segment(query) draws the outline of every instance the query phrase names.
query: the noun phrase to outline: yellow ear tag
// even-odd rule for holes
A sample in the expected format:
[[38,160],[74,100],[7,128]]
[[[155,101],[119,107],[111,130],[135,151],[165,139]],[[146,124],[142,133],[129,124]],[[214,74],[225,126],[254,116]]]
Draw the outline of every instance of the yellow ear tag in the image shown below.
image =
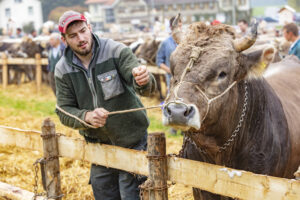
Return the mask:
[[259,64],[258,68],[260,72],[263,72],[267,66],[267,64],[263,61]]

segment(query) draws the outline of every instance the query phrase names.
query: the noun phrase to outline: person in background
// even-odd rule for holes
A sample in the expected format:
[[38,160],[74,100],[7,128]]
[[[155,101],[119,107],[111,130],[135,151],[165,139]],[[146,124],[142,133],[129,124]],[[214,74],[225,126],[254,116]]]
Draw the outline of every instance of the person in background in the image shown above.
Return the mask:
[[51,88],[55,95],[56,95],[56,91],[55,80],[54,75],[55,67],[57,63],[63,54],[64,48],[65,50],[65,46],[61,41],[61,35],[58,33],[55,32],[51,34],[49,40],[50,47],[48,57],[48,68],[47,66],[48,73],[48,77]]
[[[156,90],[156,83],[154,77],[145,66],[140,66],[137,59],[130,49],[124,44],[108,39],[99,37],[93,33],[90,25],[84,15],[74,11],[67,11],[59,18],[59,30],[62,36],[61,39],[67,46],[63,55],[55,67],[55,75],[57,102],[57,107],[56,112],[63,124],[74,129],[78,129],[80,134],[85,138],[86,142],[102,144],[109,144],[137,150],[146,150],[147,146],[147,129],[149,125],[149,120],[145,110],[141,110],[128,113],[109,115],[109,112],[115,111],[126,110],[134,108],[140,108],[144,107],[136,93],[144,96],[148,96]],[[92,164],[90,175],[90,182],[92,186],[94,196],[96,200],[136,200],[140,199],[138,186],[142,183],[141,177],[128,172],[103,166]]]
[[[175,41],[172,36],[171,34],[170,36],[163,41],[160,46],[158,50],[156,58],[156,62],[157,66],[167,72],[166,78],[167,84],[168,89],[169,89],[171,76],[170,65],[170,57],[172,52],[176,49],[177,45]],[[169,22],[170,29],[172,30],[172,24],[175,19],[175,17],[172,17]],[[179,20],[179,24],[180,28],[182,26],[182,22],[180,21]]]
[[300,40],[299,31],[297,25],[294,23],[289,23],[284,26],[282,30],[283,30],[283,35],[287,41],[292,42],[292,44],[289,50],[289,55],[294,55],[298,57],[300,60]]
[[[167,72],[166,76],[166,80],[168,92],[169,92],[170,82],[171,78],[170,63],[170,57],[172,52],[176,49],[177,45],[175,41],[172,36],[171,34],[170,36],[163,41],[160,46],[158,50],[156,58],[156,62],[157,66]],[[170,19],[169,24],[170,29],[172,30],[172,24],[175,19],[175,16]],[[176,135],[176,130],[171,128],[170,131],[170,132],[172,135]],[[180,20],[179,22],[179,27],[183,26],[182,25],[182,23]]]
[[160,32],[162,32],[163,29],[162,28],[163,26],[161,22],[160,21],[158,16],[156,16],[155,19],[153,27],[153,32],[154,36],[158,36]]
[[16,37],[18,38],[22,38],[24,35],[21,28],[17,28],[16,31]]
[[240,35],[241,37],[246,35],[248,28],[248,22],[245,20],[243,19],[238,21],[238,25],[240,29],[241,33],[240,31]]
[[29,36],[32,40],[34,38],[37,37],[37,31],[33,29],[30,33]]

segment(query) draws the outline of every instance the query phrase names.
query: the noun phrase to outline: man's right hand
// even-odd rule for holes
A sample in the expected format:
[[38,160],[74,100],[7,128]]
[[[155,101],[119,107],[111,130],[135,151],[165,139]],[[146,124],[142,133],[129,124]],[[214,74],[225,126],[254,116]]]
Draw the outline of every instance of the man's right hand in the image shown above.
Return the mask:
[[106,124],[106,120],[108,116],[108,111],[103,108],[97,108],[93,111],[90,111],[86,113],[85,117],[85,121],[94,126],[98,128],[101,127],[102,127]]

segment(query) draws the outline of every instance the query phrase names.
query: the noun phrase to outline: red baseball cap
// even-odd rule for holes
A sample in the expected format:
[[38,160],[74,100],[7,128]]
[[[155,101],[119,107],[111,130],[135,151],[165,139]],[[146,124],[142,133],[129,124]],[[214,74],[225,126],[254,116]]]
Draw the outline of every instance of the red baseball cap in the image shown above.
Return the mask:
[[59,30],[61,33],[65,33],[68,26],[71,22],[76,21],[87,21],[87,20],[84,15],[83,15],[78,12],[74,11],[70,10],[72,11],[67,11],[60,17],[59,22]]

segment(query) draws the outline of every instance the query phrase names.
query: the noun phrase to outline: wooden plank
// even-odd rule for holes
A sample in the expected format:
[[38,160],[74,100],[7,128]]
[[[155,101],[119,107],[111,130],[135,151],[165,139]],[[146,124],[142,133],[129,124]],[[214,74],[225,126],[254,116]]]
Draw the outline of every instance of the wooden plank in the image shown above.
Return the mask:
[[153,66],[147,65],[147,67],[148,71],[152,73],[153,74],[163,75],[167,73],[166,72],[158,67],[157,66]]
[[[300,199],[300,181],[255,174],[250,172],[242,171],[190,160],[176,157],[168,157],[168,180],[178,183],[195,187],[214,193],[235,198],[254,200],[252,199],[264,199],[268,200],[279,199]],[[73,159],[84,160],[97,164],[124,170],[138,174],[149,175],[148,170],[148,161],[146,157],[146,152],[127,149],[115,146],[86,143],[84,140],[63,136],[58,137],[59,155]],[[6,144],[42,151],[41,139],[38,132],[34,131],[24,131],[17,129],[0,126],[0,144]]]
[[44,65],[48,65],[48,59],[46,58],[42,58],[41,60],[41,64]]
[[[84,140],[72,138],[64,136],[60,136],[58,139],[59,156],[66,157],[73,159],[79,160],[83,160],[100,165],[111,167],[128,171],[135,173],[144,175],[148,175],[148,161],[146,157],[146,152],[142,151],[134,150],[110,145],[86,143]],[[42,140],[40,136],[41,132],[35,131],[27,131],[15,128],[0,126],[0,144],[5,145],[10,145],[19,147],[27,149],[36,150],[43,152]]]
[[36,76],[37,90],[38,94],[41,90],[42,76],[41,56],[40,54],[36,54],[35,56],[36,60],[35,58],[36,64]]
[[7,58],[6,54],[2,54],[2,75],[3,89],[6,89],[8,84],[8,71]]
[[5,145],[17,146],[18,147],[32,150],[36,150],[42,152],[43,149],[41,137],[40,136],[41,132],[28,130],[24,130],[16,128],[9,127],[3,126],[0,125],[0,144]]
[[292,199],[290,200],[300,199],[300,181],[293,180],[274,177],[256,174],[249,172],[227,168],[220,166],[174,157],[169,157],[168,162],[168,180],[198,188],[218,194],[235,198],[246,199],[252,200],[257,199],[271,200],[278,199]]
[[127,171],[132,172],[137,174],[148,175],[148,161],[146,157],[146,152],[109,145],[101,144],[86,143],[86,141],[78,139],[74,139],[63,136],[58,137],[59,153],[60,157],[61,156],[79,160],[83,160],[100,165],[110,167]]
[[167,174],[167,169],[166,148],[166,143],[165,134],[163,133],[150,133],[147,138],[148,144],[148,150],[147,148],[149,163],[149,178],[152,183],[153,181],[153,187],[156,189],[149,189],[149,194],[150,200],[168,200]]
[[59,155],[58,148],[58,144],[57,137],[55,129],[55,124],[49,119],[51,118],[48,118],[44,120],[42,127],[42,135],[41,135],[43,139],[43,150],[44,158],[48,161],[44,163],[44,167],[42,167],[42,174],[44,174],[43,179],[44,186],[44,190],[46,190],[48,198],[52,198],[57,200],[61,200],[61,186],[60,171],[60,167],[58,155]]
[[[18,187],[13,186],[2,182],[0,182],[0,197],[4,197],[8,199],[19,200],[28,200],[33,199],[34,193],[24,190]],[[35,200],[43,200],[44,198],[39,196],[35,198],[37,199]]]
[[[35,65],[36,63],[35,58],[8,58],[7,60],[7,64],[20,65]],[[41,64],[44,65],[48,65],[48,59],[46,58],[42,58],[41,60]],[[0,59],[0,65],[3,65],[4,59]],[[3,53],[2,55],[4,55]]]
[[36,63],[35,59],[33,58],[8,58],[7,61],[8,64],[19,65],[35,65]]

